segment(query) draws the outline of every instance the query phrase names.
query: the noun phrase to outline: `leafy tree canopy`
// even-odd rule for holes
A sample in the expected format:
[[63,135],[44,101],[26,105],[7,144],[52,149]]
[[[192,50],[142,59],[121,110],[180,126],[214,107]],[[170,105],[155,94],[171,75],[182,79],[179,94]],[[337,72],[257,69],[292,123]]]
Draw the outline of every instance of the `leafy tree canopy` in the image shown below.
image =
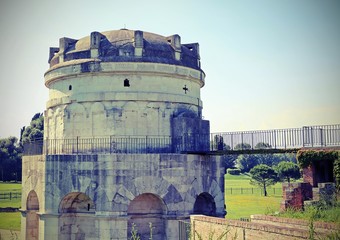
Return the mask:
[[233,168],[235,167],[235,163],[237,158],[237,155],[230,154],[228,155],[223,155],[223,158],[226,170],[227,169]]
[[243,155],[239,155],[236,161],[237,165],[237,166],[241,171],[243,173],[248,172],[254,167],[259,164],[258,157],[254,154],[241,154]]
[[267,196],[267,187],[273,185],[278,181],[277,174],[274,169],[264,164],[259,164],[250,170],[251,178],[250,183],[254,185],[257,185],[263,188],[264,194],[264,196]]
[[237,143],[234,149],[237,150],[247,150],[251,149],[251,145],[247,143],[239,143],[238,145]]
[[271,149],[272,147],[270,144],[262,142],[260,142],[255,145],[255,149]]
[[10,137],[8,138],[0,139],[0,179],[3,181],[17,180],[21,179],[21,157],[22,149],[18,144],[18,139],[15,137]]
[[291,180],[292,179],[298,179],[301,177],[300,172],[300,170],[297,164],[290,162],[280,162],[276,167],[275,169],[278,174],[278,177],[283,180],[286,180],[289,184]]
[[21,129],[21,138],[20,140],[21,144],[25,144],[25,143],[43,139],[44,123],[44,118],[42,113],[36,113],[33,117],[30,123],[30,125]]

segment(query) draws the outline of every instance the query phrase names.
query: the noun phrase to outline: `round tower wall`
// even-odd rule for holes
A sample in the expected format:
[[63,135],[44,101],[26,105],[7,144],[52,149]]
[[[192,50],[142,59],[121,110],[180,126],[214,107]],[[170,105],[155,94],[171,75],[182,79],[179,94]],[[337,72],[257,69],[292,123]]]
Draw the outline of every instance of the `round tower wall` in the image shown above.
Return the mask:
[[95,63],[97,67],[88,67],[94,72],[80,72],[85,70],[79,64],[56,67],[48,71],[45,76],[45,82],[50,90],[50,94],[45,115],[45,138],[54,139],[84,137],[99,137],[115,135],[134,136],[144,135],[148,136],[152,135],[171,136],[173,132],[171,128],[171,119],[181,114],[185,114],[195,118],[199,118],[202,105],[200,98],[200,89],[203,85],[203,75],[198,71],[184,67],[161,64],[147,63]]

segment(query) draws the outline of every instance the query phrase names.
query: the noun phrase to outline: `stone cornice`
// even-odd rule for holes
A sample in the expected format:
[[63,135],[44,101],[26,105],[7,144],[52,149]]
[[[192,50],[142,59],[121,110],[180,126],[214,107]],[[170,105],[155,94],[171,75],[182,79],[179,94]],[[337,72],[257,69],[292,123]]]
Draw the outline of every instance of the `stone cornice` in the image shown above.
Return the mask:
[[203,87],[205,82],[205,74],[203,71],[181,66],[175,65],[156,63],[125,62],[101,62],[97,60],[93,59],[81,59],[83,60],[62,63],[57,65],[45,73],[45,84],[48,88],[52,82],[70,78],[79,77],[91,74],[96,75],[110,75],[114,74],[116,75],[120,74],[124,75],[128,74],[151,75],[168,76],[174,78],[179,78],[200,83],[200,87]]

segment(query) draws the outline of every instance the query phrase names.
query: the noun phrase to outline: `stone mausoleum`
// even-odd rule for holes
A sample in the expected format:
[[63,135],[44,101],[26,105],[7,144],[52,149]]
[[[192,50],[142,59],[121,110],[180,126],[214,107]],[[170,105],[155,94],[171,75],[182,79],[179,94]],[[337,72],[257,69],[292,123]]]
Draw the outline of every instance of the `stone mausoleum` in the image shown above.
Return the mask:
[[223,217],[225,213],[224,200],[224,169],[221,157],[208,155],[210,140],[209,121],[202,119],[202,103],[199,90],[204,86],[205,75],[201,67],[198,43],[183,44],[179,35],[174,35],[167,37],[147,32],[123,29],[106,32],[94,32],[82,39],[60,38],[59,47],[50,48],[49,61],[50,67],[45,74],[45,84],[49,91],[49,97],[45,111],[44,140],[26,145],[23,159],[21,239],[127,239],[131,236],[132,228],[136,229],[142,239],[149,239],[151,230],[154,239],[179,239],[178,221],[189,219],[190,214],[200,214]]

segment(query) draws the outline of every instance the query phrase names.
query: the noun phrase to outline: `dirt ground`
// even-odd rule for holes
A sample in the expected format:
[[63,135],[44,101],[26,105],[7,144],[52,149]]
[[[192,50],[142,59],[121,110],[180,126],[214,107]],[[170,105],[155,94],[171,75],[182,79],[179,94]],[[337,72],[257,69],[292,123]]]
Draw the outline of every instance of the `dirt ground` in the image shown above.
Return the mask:
[[21,237],[20,235],[20,231],[16,231],[3,229],[0,229],[0,240],[18,240],[22,239],[19,237]]

